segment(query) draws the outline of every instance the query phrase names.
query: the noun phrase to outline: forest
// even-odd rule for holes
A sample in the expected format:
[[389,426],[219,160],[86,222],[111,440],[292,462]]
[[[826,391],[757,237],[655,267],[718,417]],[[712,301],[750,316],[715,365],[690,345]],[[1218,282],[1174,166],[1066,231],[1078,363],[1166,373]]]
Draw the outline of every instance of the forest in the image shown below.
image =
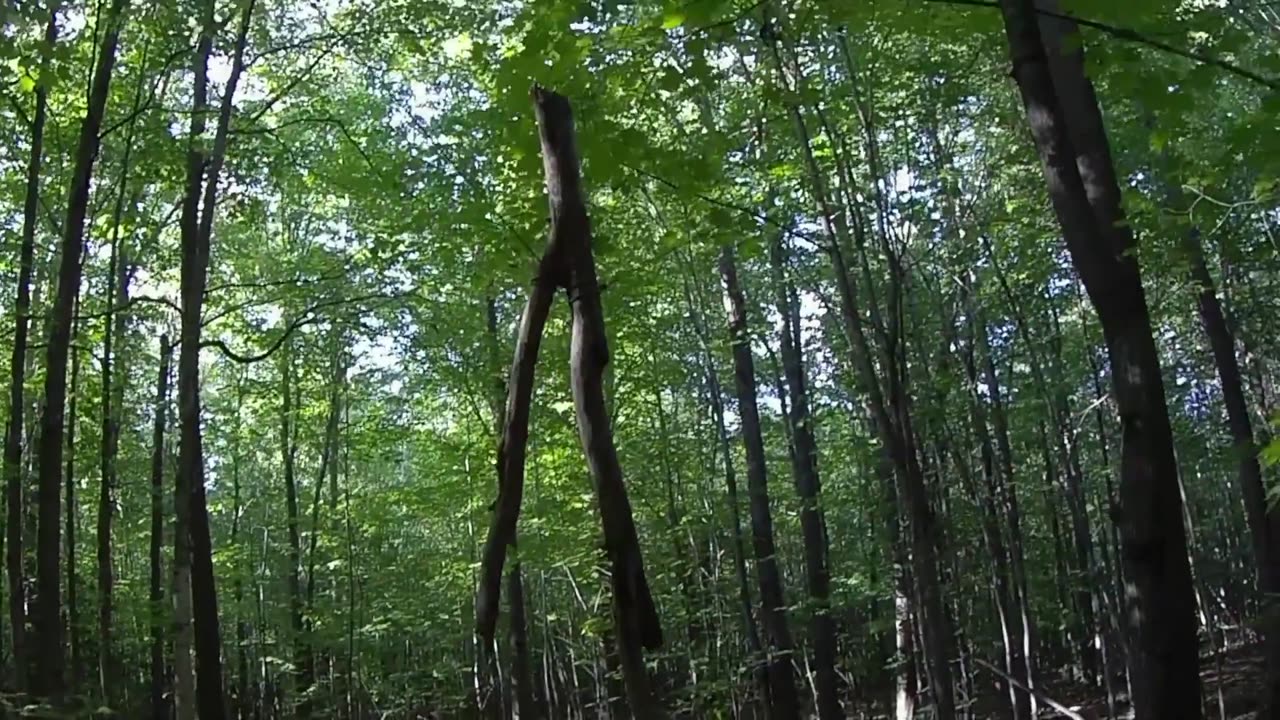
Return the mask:
[[4,717],[187,720],[663,719],[1122,720],[1280,719],[1280,470],[1280,4],[1251,0],[8,0],[0,8],[0,345],[7,357],[0,549],[0,712]]

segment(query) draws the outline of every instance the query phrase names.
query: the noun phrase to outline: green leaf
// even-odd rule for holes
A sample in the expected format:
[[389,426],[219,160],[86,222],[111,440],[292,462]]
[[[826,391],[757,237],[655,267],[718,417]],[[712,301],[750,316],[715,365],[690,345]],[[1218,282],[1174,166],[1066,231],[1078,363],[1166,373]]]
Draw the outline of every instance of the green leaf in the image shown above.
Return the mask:
[[682,26],[686,20],[686,13],[680,10],[670,11],[664,14],[663,21],[661,27],[666,30],[670,30]]
[[35,78],[29,73],[24,73],[19,78],[19,86],[23,92],[33,92],[35,88],[36,82]]

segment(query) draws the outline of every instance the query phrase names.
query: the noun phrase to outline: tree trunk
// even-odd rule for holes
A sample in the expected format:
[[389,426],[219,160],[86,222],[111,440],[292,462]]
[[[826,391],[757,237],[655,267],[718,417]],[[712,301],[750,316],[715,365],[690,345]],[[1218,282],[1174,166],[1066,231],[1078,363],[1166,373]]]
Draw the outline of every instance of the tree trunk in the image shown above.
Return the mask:
[[[26,400],[24,391],[31,306],[31,286],[35,249],[35,230],[38,222],[40,182],[43,157],[43,145],[48,103],[48,86],[46,68],[42,68],[35,89],[35,110],[31,128],[31,145],[27,168],[17,294],[15,305],[15,331],[11,353],[9,411],[4,450],[4,473],[7,508],[5,533],[0,543],[8,542],[4,556],[8,575],[9,609],[14,686],[19,689],[25,688],[28,674],[25,641],[25,575],[23,565],[23,535],[24,505],[22,456],[23,418]],[[57,11],[52,11],[43,36],[48,47],[52,48],[57,38]]]
[[[123,205],[123,185],[121,186],[114,224],[106,303],[108,310],[105,320],[102,364],[101,415],[101,481],[97,519],[98,641],[98,689],[108,706],[119,684],[118,673],[112,647],[113,597],[112,521],[114,510],[117,479],[116,467],[120,433],[120,408],[124,392],[124,378],[113,380],[113,344],[123,339],[126,317],[124,311],[114,309],[118,296],[120,305],[127,303],[130,274],[127,260],[120,248],[119,230]],[[127,170],[122,173],[122,185],[127,175]]]
[[182,312],[178,378],[181,437],[178,470],[188,494],[176,500],[189,505],[190,573],[197,665],[197,699],[201,720],[225,720],[226,712],[223,692],[220,633],[209,518],[205,497],[203,442],[201,427],[199,364],[203,307],[218,183],[224,161],[236,87],[244,66],[244,51],[255,0],[249,0],[243,9],[231,66],[210,154],[206,157],[200,146],[208,107],[207,87],[209,58],[215,29],[213,1],[206,0],[195,60],[193,106],[186,170],[186,189],[180,223],[182,255],[181,282]]
[[761,603],[760,610],[770,687],[770,718],[800,718],[799,701],[792,672],[793,641],[787,620],[782,576],[775,546],[767,480],[767,466],[758,410],[754,361],[750,345],[745,297],[739,282],[733,250],[728,244],[722,248],[719,265],[729,312],[728,325],[734,361],[734,370],[742,437],[746,453],[749,502],[752,538]]
[[289,614],[295,678],[295,714],[304,719],[309,715],[309,704],[305,697],[308,690],[305,674],[309,664],[310,651],[307,647],[304,629],[301,572],[301,553],[299,504],[295,469],[297,428],[294,406],[296,394],[293,377],[293,363],[291,343],[286,341],[283,347],[281,370],[280,450],[286,499],[286,516],[288,537],[287,578],[289,597]]
[[729,435],[725,421],[725,405],[723,392],[710,347],[710,339],[703,312],[703,298],[700,292],[696,305],[687,275],[684,280],[685,300],[698,337],[706,387],[710,400],[712,418],[716,432],[716,439],[724,474],[731,523],[733,562],[739,605],[752,675],[760,694],[761,707],[766,710],[770,707],[771,693],[768,663],[761,657],[761,643],[759,631],[753,614],[741,520],[738,487]]
[[[71,653],[70,691],[77,692],[82,668],[82,647],[80,630],[77,553],[77,517],[75,465],[76,434],[78,429],[78,390],[80,386],[80,353],[73,348],[71,360],[70,398],[67,419],[66,456],[64,476],[65,496],[65,526],[67,602],[67,622],[69,629],[69,645]],[[78,333],[78,322],[73,325],[72,343]]]
[[781,356],[790,404],[788,419],[794,448],[792,459],[794,480],[801,503],[800,518],[803,538],[807,589],[812,605],[810,640],[814,649],[814,680],[819,718],[833,720],[844,715],[839,701],[835,666],[836,650],[835,626],[830,611],[830,586],[829,547],[826,525],[821,502],[821,486],[817,463],[818,455],[809,408],[807,381],[803,364],[798,295],[786,276],[783,240],[778,234],[771,243],[770,254],[777,294],[776,306],[783,323],[781,334]]
[[[952,635],[944,608],[937,559],[936,517],[929,503],[928,490],[917,453],[909,403],[905,364],[901,359],[901,335],[898,323],[904,272],[883,226],[880,238],[890,269],[891,328],[886,333],[876,321],[877,312],[872,315],[875,328],[882,331],[881,355],[886,389],[881,391],[859,309],[856,287],[843,258],[841,245],[849,235],[842,215],[830,204],[823,173],[813,153],[809,132],[799,105],[789,101],[788,105],[824,236],[840,291],[841,311],[856,363],[873,409],[880,438],[894,460],[896,481],[903,484],[901,498],[907,503],[911,529],[913,573],[921,601],[920,616],[931,689],[935,696],[935,711],[941,720],[952,720],[956,712],[949,660],[949,645]],[[763,30],[783,84],[787,85],[776,30],[767,20]]]
[[75,302],[80,288],[84,235],[93,171],[98,152],[103,119],[127,0],[113,0],[107,16],[107,27],[99,48],[85,116],[82,122],[69,191],[67,216],[64,224],[56,298],[53,305],[46,357],[43,408],[38,446],[37,593],[32,613],[36,664],[31,687],[36,696],[60,699],[66,687],[66,661],[62,636],[60,578],[61,505],[66,373]]
[[163,495],[165,448],[164,442],[169,398],[169,379],[172,348],[167,335],[162,335],[159,341],[159,367],[153,425],[151,467],[150,581],[149,590],[150,612],[150,690],[152,720],[169,720],[168,705],[166,699],[165,634],[162,581],[162,552],[164,529],[164,504]]
[[643,649],[655,649],[662,644],[662,630],[649,589],[632,512],[615,447],[603,390],[603,378],[609,355],[599,287],[593,254],[591,232],[581,185],[573,120],[567,98],[537,87],[533,93],[538,118],[547,188],[551,201],[552,233],[560,236],[566,261],[566,286],[572,310],[572,332],[570,356],[570,377],[580,439],[594,483],[602,522],[606,552],[611,564],[612,601],[617,647],[631,712],[638,718],[645,719],[664,715],[651,690],[643,659]]
[[[1050,192],[1050,196],[1074,264],[1099,315],[1110,356],[1114,394],[1121,421],[1123,437],[1118,522],[1121,528],[1123,560],[1130,584],[1127,611],[1136,720],[1196,720],[1201,717],[1195,601],[1182,516],[1172,438],[1158,356],[1136,257],[1132,231],[1120,213],[1118,188],[1095,98],[1081,73],[1075,86],[1056,88],[1041,40],[1034,0],[1001,0],[1014,69]],[[1076,122],[1063,109],[1071,106]],[[1080,114],[1093,122],[1079,123]]]
[[1183,246],[1191,265],[1190,274],[1197,291],[1197,305],[1221,384],[1229,431],[1238,463],[1237,477],[1246,512],[1257,570],[1257,584],[1263,599],[1261,614],[1266,667],[1260,700],[1267,717],[1280,716],[1280,618],[1274,601],[1280,593],[1280,508],[1268,501],[1235,347],[1235,339],[1228,325],[1203,253],[1199,231],[1194,228],[1184,236]]

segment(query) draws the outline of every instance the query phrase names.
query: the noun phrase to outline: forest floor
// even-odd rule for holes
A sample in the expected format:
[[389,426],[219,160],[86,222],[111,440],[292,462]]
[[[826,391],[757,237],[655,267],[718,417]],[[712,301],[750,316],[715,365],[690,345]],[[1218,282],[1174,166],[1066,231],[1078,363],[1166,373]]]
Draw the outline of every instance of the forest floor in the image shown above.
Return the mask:
[[[1263,663],[1260,646],[1251,644],[1230,647],[1218,652],[1206,654],[1201,661],[1205,720],[1251,720],[1255,709]],[[1046,694],[1088,720],[1105,720],[1108,716],[1107,697],[1099,694],[1098,689],[1081,686],[1057,685],[1047,689]],[[1062,718],[1070,716],[1045,708],[1039,718]],[[1131,718],[1123,702],[1117,713],[1119,718]]]

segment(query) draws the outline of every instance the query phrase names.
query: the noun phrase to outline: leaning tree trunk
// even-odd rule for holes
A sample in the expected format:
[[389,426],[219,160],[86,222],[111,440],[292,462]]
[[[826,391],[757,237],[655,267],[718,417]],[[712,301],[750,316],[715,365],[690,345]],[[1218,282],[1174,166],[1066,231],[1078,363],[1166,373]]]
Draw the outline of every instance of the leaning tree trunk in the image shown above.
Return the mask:
[[730,337],[734,362],[735,379],[742,436],[746,454],[750,520],[761,606],[760,611],[769,680],[768,700],[771,718],[800,718],[800,704],[792,672],[793,641],[787,621],[783,580],[774,539],[772,518],[768,493],[766,455],[760,427],[755,371],[748,328],[746,300],[740,285],[733,250],[727,244],[721,251],[719,270],[724,285]]
[[[4,478],[7,507],[5,532],[0,543],[8,542],[4,558],[8,575],[9,609],[12,654],[14,661],[14,686],[19,689],[25,687],[27,678],[25,641],[25,574],[23,570],[23,513],[22,442],[25,401],[24,387],[31,302],[31,280],[34,262],[35,229],[38,222],[40,182],[43,154],[43,140],[47,114],[49,85],[46,72],[42,69],[35,86],[35,110],[31,128],[31,146],[27,168],[15,317],[15,330],[11,354],[9,412],[4,449]],[[57,12],[53,11],[44,31],[46,44],[51,49],[57,38]]]
[[102,38],[72,170],[67,213],[63,231],[57,289],[52,311],[46,356],[43,407],[37,453],[37,596],[32,609],[35,665],[31,687],[36,696],[58,698],[64,693],[66,662],[62,632],[60,577],[62,469],[67,366],[75,302],[80,288],[85,227],[94,166],[100,144],[101,129],[127,0],[114,0],[107,14],[108,29]]
[[1080,83],[1057,88],[1041,38],[1034,0],[1000,0],[1015,72],[1057,217],[1074,264],[1097,311],[1110,356],[1114,394],[1121,421],[1123,442],[1117,519],[1122,535],[1122,558],[1129,583],[1128,610],[1134,709],[1138,720],[1173,720],[1201,718],[1195,603],[1172,436],[1157,350],[1135,252],[1133,234],[1120,211],[1118,187],[1096,101],[1082,76],[1071,76]]
[[572,310],[570,378],[580,438],[594,484],[603,527],[606,552],[611,564],[612,603],[619,655],[630,708],[637,718],[659,717],[663,714],[650,689],[642,651],[661,646],[662,632],[644,570],[640,545],[613,438],[602,381],[609,357],[600,292],[593,255],[591,231],[581,185],[573,119],[567,98],[537,87],[533,93],[538,119],[547,188],[551,201],[551,232],[560,238],[566,262],[566,287]]

